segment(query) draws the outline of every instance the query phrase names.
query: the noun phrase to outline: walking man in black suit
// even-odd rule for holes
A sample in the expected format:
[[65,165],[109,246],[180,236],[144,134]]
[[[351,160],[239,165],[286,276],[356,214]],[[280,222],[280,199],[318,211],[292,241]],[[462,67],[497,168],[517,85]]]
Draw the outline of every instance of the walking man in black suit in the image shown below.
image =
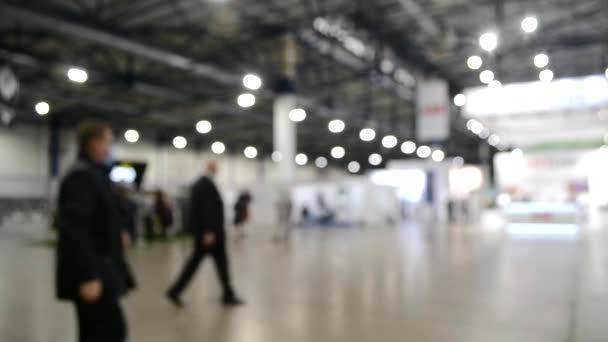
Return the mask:
[[234,291],[231,284],[229,268],[229,262],[226,247],[224,205],[220,194],[213,180],[217,172],[217,164],[214,160],[207,163],[207,172],[194,185],[191,192],[190,205],[190,214],[188,222],[190,232],[194,233],[194,242],[192,255],[186,263],[175,283],[167,290],[167,296],[172,303],[178,307],[182,307],[181,294],[188,285],[205,256],[211,255],[215,263],[217,274],[223,289],[222,303],[227,306],[234,306],[243,304]]
[[125,342],[127,337],[127,328],[125,319],[118,299],[135,285],[123,255],[123,246],[127,237],[121,231],[121,223],[120,212],[117,206],[108,175],[109,168],[103,163],[108,157],[113,138],[111,128],[104,123],[88,123],[80,127],[78,139],[79,145],[79,155],[75,164],[62,181],[60,188],[58,202],[58,235],[56,291],[59,299],[72,301],[76,309],[80,342]]

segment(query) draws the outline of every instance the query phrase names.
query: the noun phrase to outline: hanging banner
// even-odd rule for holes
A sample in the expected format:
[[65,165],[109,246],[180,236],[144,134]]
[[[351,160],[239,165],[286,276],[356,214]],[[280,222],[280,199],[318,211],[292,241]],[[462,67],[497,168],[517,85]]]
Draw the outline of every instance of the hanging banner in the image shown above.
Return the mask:
[[417,92],[417,139],[421,142],[432,142],[445,140],[449,137],[450,125],[450,107],[448,87],[447,82],[440,80],[427,80],[418,83]]

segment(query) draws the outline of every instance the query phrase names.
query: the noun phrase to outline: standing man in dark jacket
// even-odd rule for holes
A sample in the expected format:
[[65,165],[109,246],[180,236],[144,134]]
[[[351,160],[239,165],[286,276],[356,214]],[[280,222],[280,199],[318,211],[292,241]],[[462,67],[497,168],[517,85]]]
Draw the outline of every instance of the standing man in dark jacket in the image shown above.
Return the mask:
[[212,178],[217,174],[217,164],[214,160],[207,163],[207,173],[198,180],[194,185],[191,192],[190,204],[189,230],[194,236],[193,252],[173,286],[168,290],[167,295],[171,302],[178,307],[183,306],[180,298],[183,291],[188,285],[205,256],[210,253],[214,260],[217,273],[223,289],[222,301],[224,305],[229,306],[242,305],[242,301],[237,297],[231,285],[229,269],[229,263],[226,248],[224,205],[220,194]]
[[113,138],[111,129],[107,124],[90,122],[81,126],[78,133],[79,152],[78,159],[61,183],[58,202],[58,221],[57,226],[59,235],[57,253],[57,298],[74,302],[76,309],[80,342],[126,342],[127,331],[126,324],[119,300],[134,284],[123,254],[123,242],[127,239],[122,235],[120,215],[108,176],[108,169],[103,162],[108,158]]

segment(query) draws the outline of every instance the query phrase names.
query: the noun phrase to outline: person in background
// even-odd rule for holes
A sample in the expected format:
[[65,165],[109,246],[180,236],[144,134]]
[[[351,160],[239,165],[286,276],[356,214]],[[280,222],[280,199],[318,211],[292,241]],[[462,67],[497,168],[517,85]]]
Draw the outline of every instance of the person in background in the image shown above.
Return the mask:
[[154,211],[160,232],[161,238],[166,239],[168,236],[168,231],[173,223],[173,211],[171,206],[165,194],[162,190],[157,190],[154,194],[155,201],[154,202]]
[[177,307],[182,307],[181,294],[188,285],[205,256],[211,255],[215,263],[216,269],[223,290],[222,303],[227,306],[234,306],[244,304],[235,293],[230,280],[229,263],[226,246],[224,206],[220,193],[214,182],[214,177],[217,172],[217,165],[216,161],[209,161],[206,167],[206,174],[198,179],[191,190],[189,218],[189,231],[194,234],[193,251],[175,282],[168,290],[166,294],[169,300]]
[[83,124],[79,129],[78,135],[79,153],[77,161],[61,182],[58,201],[58,245],[56,251],[56,294],[59,299],[73,302],[76,310],[79,336],[79,342],[122,342],[127,340],[127,325],[118,299],[129,291],[135,285],[123,254],[123,238],[127,233],[121,231],[120,213],[113,194],[109,178],[109,165],[104,163],[108,158],[113,138],[111,129],[107,124],[95,122]]
[[243,191],[239,196],[235,204],[234,209],[235,214],[234,219],[234,225],[236,232],[236,241],[244,239],[245,235],[245,226],[250,217],[249,205],[250,205],[252,198],[249,192]]
[[277,227],[277,232],[274,238],[275,241],[285,240],[289,239],[291,230],[292,205],[291,194],[288,187],[283,187],[280,191],[276,205],[277,211],[277,220],[278,218]]
[[136,229],[137,205],[130,197],[130,190],[128,186],[122,185],[115,185],[114,189],[120,214],[121,222],[121,229],[129,234],[125,236],[130,239],[122,244],[126,245],[130,245],[137,242],[138,236]]

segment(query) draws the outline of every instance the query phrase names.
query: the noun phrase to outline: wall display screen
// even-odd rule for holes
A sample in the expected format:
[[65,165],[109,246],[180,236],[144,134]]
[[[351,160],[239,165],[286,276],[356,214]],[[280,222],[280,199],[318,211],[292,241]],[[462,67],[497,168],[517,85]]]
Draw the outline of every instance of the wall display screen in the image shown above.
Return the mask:
[[125,184],[139,188],[141,185],[143,178],[147,165],[146,163],[136,162],[120,161],[114,162],[114,164],[110,172],[110,180],[115,183]]

